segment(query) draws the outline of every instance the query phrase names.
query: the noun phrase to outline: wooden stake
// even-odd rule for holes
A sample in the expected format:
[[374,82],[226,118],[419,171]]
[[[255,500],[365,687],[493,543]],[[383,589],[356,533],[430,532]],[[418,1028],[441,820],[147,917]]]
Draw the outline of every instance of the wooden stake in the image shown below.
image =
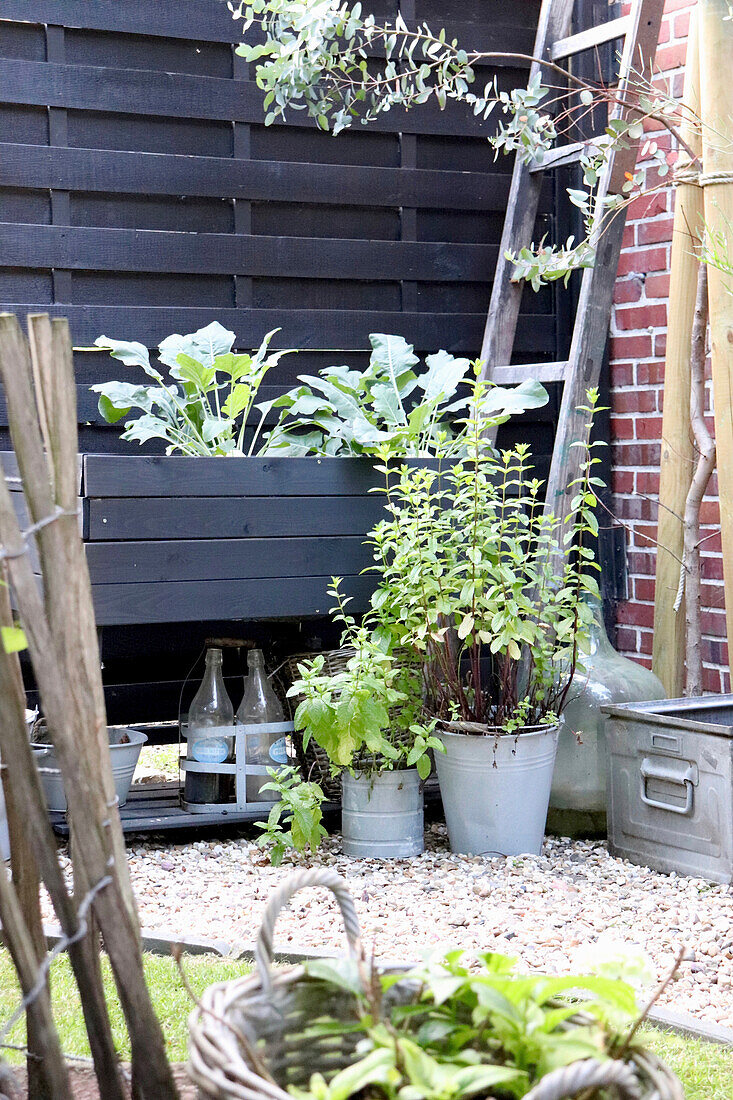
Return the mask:
[[[719,234],[733,249],[733,134],[730,127],[733,113],[733,25],[727,0],[700,0],[699,9],[700,26],[701,111],[703,125],[704,209],[706,229],[713,237]],[[729,644],[733,645],[733,297],[728,276],[710,266],[709,273],[709,298],[713,392],[727,631]]]
[[[22,817],[26,841],[34,853],[42,877],[51,899],[63,934],[72,940],[79,926],[75,907],[68,894],[58,858],[57,844],[52,832],[37,770],[31,756],[24,716],[25,697],[17,654],[6,654],[0,647],[0,751],[7,763],[4,775],[9,781],[7,785]],[[103,989],[98,953],[90,950],[86,940],[75,940],[67,950],[80,993],[81,1003],[100,1090],[107,1100],[124,1100],[125,1094],[122,1084]],[[7,587],[0,586],[0,626],[12,625],[12,616]],[[11,848],[15,856],[16,840],[11,837]]]
[[[39,1074],[34,1075],[43,1087],[42,1095],[55,1100],[72,1100],[70,1083],[52,1013],[48,989],[44,987],[28,1005],[27,1016],[33,1023],[34,1040],[36,1051],[43,1061]],[[4,863],[0,860],[0,918],[3,928],[3,934],[19,978],[24,997],[33,993],[38,973],[38,960],[36,950],[25,923],[21,906],[14,886],[9,878]]]
[[[30,515],[39,528],[35,536],[45,582],[42,602],[6,483],[0,477],[0,538],[8,554],[8,567],[50,733],[58,757],[70,808],[75,852],[83,853],[82,880],[95,886],[94,909],[107,948],[130,1037],[136,1096],[148,1100],[173,1100],[178,1095],[165,1052],[165,1041],[145,983],[138,927],[118,811],[111,795],[113,785],[106,733],[98,649],[89,584],[75,510],[58,511],[56,499],[68,501],[68,488],[74,479],[67,466],[71,459],[76,464],[76,416],[68,393],[49,436],[60,433],[55,457],[45,455],[33,402],[32,371],[28,347],[14,315],[0,314],[0,371],[5,388],[11,433]],[[65,349],[54,360],[54,377],[64,378],[70,388],[71,345],[64,327]],[[55,406],[47,405],[49,420]]]
[[[685,686],[685,605],[675,610],[684,545],[683,515],[694,468],[694,451],[690,426],[690,341],[694,315],[700,238],[703,222],[703,191],[696,182],[679,182],[676,192],[671,258],[664,387],[654,618],[653,668],[671,698],[682,696]],[[691,15],[683,98],[685,112],[680,134],[698,157],[702,155],[702,140],[699,126],[692,119],[700,114],[700,77],[697,14],[696,8]],[[677,169],[690,169],[689,157],[681,151]]]

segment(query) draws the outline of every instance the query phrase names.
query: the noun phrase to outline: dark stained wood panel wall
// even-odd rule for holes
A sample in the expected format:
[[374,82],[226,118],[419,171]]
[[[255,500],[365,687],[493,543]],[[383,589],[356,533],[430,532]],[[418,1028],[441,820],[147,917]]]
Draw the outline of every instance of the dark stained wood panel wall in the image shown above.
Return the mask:
[[[283,125],[264,128],[261,97],[244,62],[233,53],[241,24],[232,20],[224,0],[3,0],[0,10],[0,309],[46,310],[69,317],[76,345],[88,347],[100,333],[155,344],[171,331],[189,331],[216,318],[236,331],[240,348],[254,346],[270,328],[281,326],[280,345],[305,349],[283,361],[264,397],[292,384],[296,375],[338,361],[362,362],[370,331],[399,331],[423,354],[443,347],[466,354],[478,351],[512,164],[494,159],[485,139],[489,128],[461,106],[389,113],[373,125],[331,137],[294,112]],[[401,4],[404,17],[448,26],[458,37],[489,49],[530,51],[540,0],[410,0]],[[121,366],[102,353],[77,353],[78,399],[84,449],[125,451],[116,431],[101,427],[89,384],[119,375]],[[556,358],[558,335],[553,294],[528,295],[517,354],[532,361]],[[524,70],[506,64],[495,71],[501,88],[524,82]],[[552,215],[552,184],[548,182],[542,205],[542,231]],[[388,3],[378,0],[377,13],[394,14]]]

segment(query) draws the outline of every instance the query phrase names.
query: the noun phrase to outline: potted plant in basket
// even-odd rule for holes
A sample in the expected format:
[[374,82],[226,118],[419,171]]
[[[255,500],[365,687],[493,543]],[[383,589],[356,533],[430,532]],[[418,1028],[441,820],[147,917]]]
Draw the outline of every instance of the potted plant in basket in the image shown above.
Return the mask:
[[[637,1030],[664,984],[639,1015],[634,987],[604,974],[596,959],[593,974],[561,976],[515,974],[513,959],[486,951],[471,959],[460,950],[439,951],[416,967],[394,965],[383,970],[367,959],[360,938],[358,917],[345,881],[329,869],[301,869],[281,883],[266,906],[255,954],[254,974],[209,987],[189,1019],[189,1073],[205,1100],[232,1100],[236,1096],[277,1100],[347,1100],[351,1097],[378,1100],[465,1100],[471,1097],[504,1100],[603,1100],[611,1095],[621,1100],[684,1100],[678,1079],[638,1042]],[[329,888],[338,900],[349,945],[349,958],[310,959],[302,966],[272,970],[273,940],[277,915],[299,889],[321,885]]]
[[339,589],[340,578],[335,578],[331,594],[338,601],[337,616],[344,625],[342,643],[346,659],[337,673],[324,669],[324,654],[298,665],[300,674],[287,693],[300,699],[294,718],[296,729],[302,730],[305,750],[312,737],[327,754],[333,769],[342,771],[342,833],[345,855],[369,858],[414,856],[423,852],[423,781],[431,771],[430,750],[442,751],[442,744],[434,735],[435,721],[423,719],[420,664],[408,653],[391,652],[381,645],[370,618],[360,624],[346,612],[346,602]]
[[389,652],[403,652],[420,664],[425,711],[445,752],[435,756],[452,849],[472,854],[538,852],[542,843],[561,714],[576,670],[580,663],[592,614],[585,597],[598,594],[592,549],[586,543],[597,534],[594,463],[590,433],[599,395],[590,390],[586,436],[576,444],[586,450],[579,480],[570,486],[573,507],[564,525],[542,506],[541,482],[533,477],[528,446],[520,445],[499,455],[485,442],[485,423],[492,401],[492,387],[476,380],[466,423],[465,454],[443,470],[402,467],[397,477],[384,465],[387,518],[376,525],[371,537],[379,580],[372,602],[376,623],[372,640]]

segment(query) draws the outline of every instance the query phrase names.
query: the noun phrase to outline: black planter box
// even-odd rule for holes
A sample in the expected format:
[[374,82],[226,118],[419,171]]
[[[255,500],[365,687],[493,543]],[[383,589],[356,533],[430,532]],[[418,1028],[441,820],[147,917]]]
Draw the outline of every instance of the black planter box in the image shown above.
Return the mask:
[[[371,491],[385,483],[369,458],[225,458],[84,454],[79,459],[80,519],[87,555],[98,626],[114,625],[313,617],[327,615],[334,602],[328,592],[333,574],[343,578],[343,592],[353,598],[348,608],[356,613],[365,610],[375,582],[370,575],[360,575],[372,558],[364,537],[384,511],[383,495]],[[14,454],[2,453],[3,466],[24,513]]]

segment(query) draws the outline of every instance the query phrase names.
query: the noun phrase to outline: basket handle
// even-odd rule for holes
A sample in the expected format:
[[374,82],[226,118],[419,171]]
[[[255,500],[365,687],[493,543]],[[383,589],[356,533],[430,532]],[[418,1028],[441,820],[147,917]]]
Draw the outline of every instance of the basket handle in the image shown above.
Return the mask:
[[641,1100],[641,1093],[636,1073],[628,1063],[620,1060],[601,1062],[594,1059],[585,1059],[555,1070],[548,1074],[526,1095],[525,1100],[573,1100],[591,1089],[595,1090],[613,1088],[617,1091],[619,1100]]
[[297,870],[283,881],[271,896],[265,909],[254,953],[262,990],[268,992],[271,985],[271,967],[273,959],[273,937],[276,920],[280,912],[297,892],[305,887],[322,886],[330,890],[337,900],[343,921],[350,955],[358,959],[361,954],[360,931],[358,919],[354,903],[345,880],[334,871],[318,868]]

